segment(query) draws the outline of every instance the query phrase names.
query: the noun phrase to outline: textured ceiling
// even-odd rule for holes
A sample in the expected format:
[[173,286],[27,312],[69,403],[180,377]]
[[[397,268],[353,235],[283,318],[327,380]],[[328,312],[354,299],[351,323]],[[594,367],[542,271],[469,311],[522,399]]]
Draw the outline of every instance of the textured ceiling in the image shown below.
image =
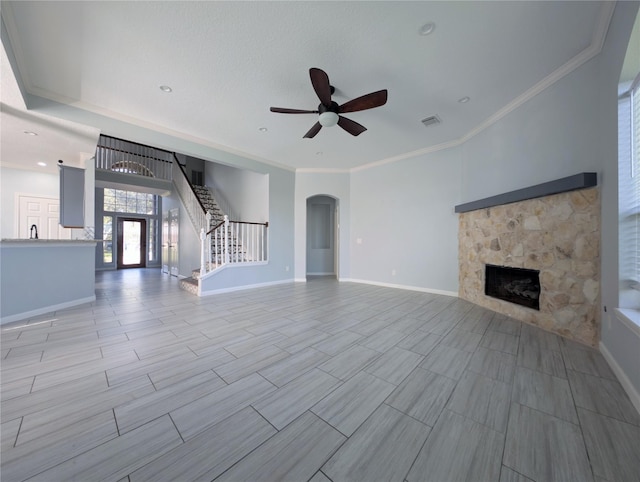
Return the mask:
[[[293,168],[345,170],[404,157],[463,140],[599,51],[614,3],[569,1],[461,2],[39,2],[2,2],[2,15],[18,70],[16,77],[28,93],[152,129]],[[336,89],[334,100],[340,104],[372,91],[388,88],[390,98],[384,107],[346,115],[369,129],[356,138],[337,127],[325,128],[313,139],[301,138],[317,120],[315,115],[289,115],[270,113],[269,106],[316,109],[319,102],[309,82],[309,67],[325,69]],[[437,114],[443,123],[425,129],[420,119]],[[3,67],[3,158],[6,130],[5,71]],[[419,36],[419,28],[429,21],[437,25],[431,35]],[[164,94],[158,86],[170,85],[174,92]],[[466,95],[471,99],[466,104],[457,101]]]

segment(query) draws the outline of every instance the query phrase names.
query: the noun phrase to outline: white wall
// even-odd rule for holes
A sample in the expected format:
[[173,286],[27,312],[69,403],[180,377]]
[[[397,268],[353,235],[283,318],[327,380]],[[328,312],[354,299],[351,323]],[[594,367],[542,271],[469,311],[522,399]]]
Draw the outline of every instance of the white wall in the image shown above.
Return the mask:
[[437,292],[458,293],[457,231],[458,220],[453,207],[460,202],[460,148],[455,148],[354,172],[351,176],[351,279]]
[[306,217],[307,213],[306,200],[310,197],[318,195],[326,195],[336,199],[338,214],[339,229],[337,246],[338,252],[338,260],[337,275],[338,279],[350,279],[351,262],[350,231],[351,220],[350,177],[349,173],[318,173],[300,172],[296,174],[295,187],[295,280],[300,281],[306,280]]
[[[171,195],[162,198],[162,209],[163,213],[175,208],[179,208],[179,231],[178,254],[178,268],[179,276],[184,277],[191,277],[193,269],[200,269],[200,261],[201,257],[200,250],[200,235],[193,225],[185,208],[175,190]],[[162,222],[162,215],[159,220]]]

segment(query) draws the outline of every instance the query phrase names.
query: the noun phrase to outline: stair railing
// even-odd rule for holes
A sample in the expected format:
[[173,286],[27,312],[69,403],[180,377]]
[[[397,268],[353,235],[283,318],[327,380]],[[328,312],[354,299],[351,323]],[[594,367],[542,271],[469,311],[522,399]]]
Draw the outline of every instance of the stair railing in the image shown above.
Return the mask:
[[174,157],[172,177],[177,192],[197,232],[203,231],[208,232],[210,229],[211,215],[206,210],[201,201],[194,191],[183,168],[179,163],[177,158]]
[[206,232],[201,230],[201,275],[225,264],[233,264],[263,262],[267,261],[267,236],[268,222],[263,223],[234,221],[230,221],[225,214],[224,220]]

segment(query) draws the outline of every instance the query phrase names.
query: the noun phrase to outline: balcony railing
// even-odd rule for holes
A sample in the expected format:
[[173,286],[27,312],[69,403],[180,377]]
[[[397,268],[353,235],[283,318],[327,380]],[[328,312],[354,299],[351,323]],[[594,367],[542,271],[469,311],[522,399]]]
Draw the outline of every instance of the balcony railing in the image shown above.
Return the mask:
[[172,180],[173,153],[168,151],[104,135],[100,135],[95,155],[96,169],[142,176],[163,180]]

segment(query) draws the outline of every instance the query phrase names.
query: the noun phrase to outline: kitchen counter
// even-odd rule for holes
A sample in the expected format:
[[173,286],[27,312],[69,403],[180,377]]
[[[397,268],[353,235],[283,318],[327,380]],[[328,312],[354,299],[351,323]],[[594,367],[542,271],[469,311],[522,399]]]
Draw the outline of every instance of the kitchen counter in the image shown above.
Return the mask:
[[50,313],[84,303],[95,301],[95,248],[98,240],[19,239],[1,239],[0,244],[0,324],[31,318],[46,313]]

